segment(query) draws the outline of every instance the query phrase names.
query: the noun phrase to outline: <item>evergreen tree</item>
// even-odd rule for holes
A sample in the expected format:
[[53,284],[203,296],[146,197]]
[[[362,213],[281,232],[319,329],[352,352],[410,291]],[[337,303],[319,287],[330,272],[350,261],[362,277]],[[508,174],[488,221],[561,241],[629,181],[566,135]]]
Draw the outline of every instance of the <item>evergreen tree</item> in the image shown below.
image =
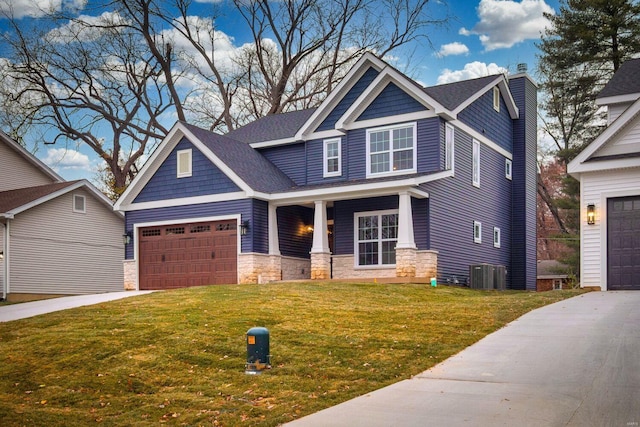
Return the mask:
[[[539,44],[539,77],[543,98],[541,103],[544,113],[542,118],[544,130],[555,143],[554,155],[564,166],[565,173],[561,195],[553,198],[543,197],[551,212],[562,212],[554,217],[557,227],[569,242],[575,242],[579,232],[579,184],[571,177],[566,174],[566,164],[570,161],[601,132],[606,123],[604,114],[595,103],[595,97],[622,63],[640,51],[640,6],[636,0],[561,0],[559,14],[545,14],[551,23]],[[538,179],[538,191],[541,196],[550,194],[543,179]],[[570,256],[572,264],[577,264],[577,256]]]

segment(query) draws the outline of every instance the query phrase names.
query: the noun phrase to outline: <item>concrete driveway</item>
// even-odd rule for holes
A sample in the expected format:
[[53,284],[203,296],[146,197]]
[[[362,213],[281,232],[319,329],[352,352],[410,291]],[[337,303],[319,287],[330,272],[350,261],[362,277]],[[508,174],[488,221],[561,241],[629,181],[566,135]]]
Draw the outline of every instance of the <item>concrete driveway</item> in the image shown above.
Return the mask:
[[640,426],[640,292],[593,292],[547,306],[529,313],[433,368],[414,377],[287,424],[292,427],[315,426],[603,426]]
[[152,292],[153,291],[124,291],[122,292],[113,292],[97,294],[85,295],[62,297],[23,303],[0,306],[0,322],[6,322],[26,318],[57,311],[109,301],[140,295]]

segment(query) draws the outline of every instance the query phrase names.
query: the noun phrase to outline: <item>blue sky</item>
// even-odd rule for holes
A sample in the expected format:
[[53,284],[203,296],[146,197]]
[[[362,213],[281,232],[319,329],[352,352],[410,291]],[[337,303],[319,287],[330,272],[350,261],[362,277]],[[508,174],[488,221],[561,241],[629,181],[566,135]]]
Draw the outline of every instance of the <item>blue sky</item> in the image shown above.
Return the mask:
[[[527,64],[529,73],[535,78],[536,58],[535,44],[547,24],[542,12],[558,12],[560,0],[448,0],[445,4],[453,18],[447,27],[430,28],[429,37],[433,46],[420,42],[393,53],[392,61],[400,70],[405,71],[412,77],[427,86],[507,71],[514,74],[519,63]],[[98,161],[90,149],[77,146],[77,150],[54,146],[40,146],[36,154],[66,179],[95,178]],[[19,16],[21,12],[26,16],[33,15],[33,3],[55,7],[75,5],[86,15],[99,14],[98,10],[92,8],[92,1],[87,5],[85,0],[0,0],[0,12],[6,11],[7,2],[12,4],[13,13]],[[238,17],[229,16],[216,22],[217,30],[227,33],[234,47],[248,41],[243,35],[234,32],[239,27],[233,23]],[[197,0],[204,14],[217,0]],[[445,7],[443,2],[433,0],[437,7]]]

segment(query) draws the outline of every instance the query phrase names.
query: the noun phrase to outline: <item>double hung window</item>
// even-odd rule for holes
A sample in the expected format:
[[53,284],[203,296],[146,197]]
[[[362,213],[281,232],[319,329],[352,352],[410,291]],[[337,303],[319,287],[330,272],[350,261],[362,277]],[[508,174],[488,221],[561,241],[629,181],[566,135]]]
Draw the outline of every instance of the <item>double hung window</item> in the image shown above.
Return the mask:
[[371,129],[367,131],[367,177],[415,172],[416,170],[416,123],[408,124]]
[[329,139],[324,141],[323,158],[324,156],[324,166],[323,177],[341,176],[341,141],[339,137],[334,139]]
[[386,211],[359,213],[355,215],[356,240],[355,246],[356,262],[356,266],[378,266],[395,265],[396,259],[395,248],[397,244],[398,234],[398,212],[397,211]]

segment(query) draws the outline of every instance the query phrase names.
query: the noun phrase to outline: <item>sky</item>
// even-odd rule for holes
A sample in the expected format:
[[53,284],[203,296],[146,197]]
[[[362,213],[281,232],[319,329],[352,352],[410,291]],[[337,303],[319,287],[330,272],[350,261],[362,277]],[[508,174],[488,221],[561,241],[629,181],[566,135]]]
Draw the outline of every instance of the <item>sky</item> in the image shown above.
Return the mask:
[[[519,64],[526,64],[530,75],[536,78],[537,50],[535,45],[548,23],[542,13],[557,13],[560,0],[431,0],[440,7],[447,7],[453,18],[447,27],[431,27],[428,36],[431,44],[421,41],[393,53],[391,60],[394,65],[425,86],[429,86],[484,76],[501,72],[515,73]],[[84,178],[95,181],[98,161],[90,148],[82,147],[66,148],[55,146],[40,146],[35,154],[63,177],[70,180]],[[0,0],[0,12],[6,12],[9,6],[15,16],[29,17],[37,14],[38,6],[77,8],[80,13],[99,13],[84,0]],[[243,35],[238,33],[233,17],[216,22],[216,29],[226,34],[231,48],[237,47],[248,41]],[[221,0],[196,0],[203,14]],[[0,30],[4,24],[0,18]]]

